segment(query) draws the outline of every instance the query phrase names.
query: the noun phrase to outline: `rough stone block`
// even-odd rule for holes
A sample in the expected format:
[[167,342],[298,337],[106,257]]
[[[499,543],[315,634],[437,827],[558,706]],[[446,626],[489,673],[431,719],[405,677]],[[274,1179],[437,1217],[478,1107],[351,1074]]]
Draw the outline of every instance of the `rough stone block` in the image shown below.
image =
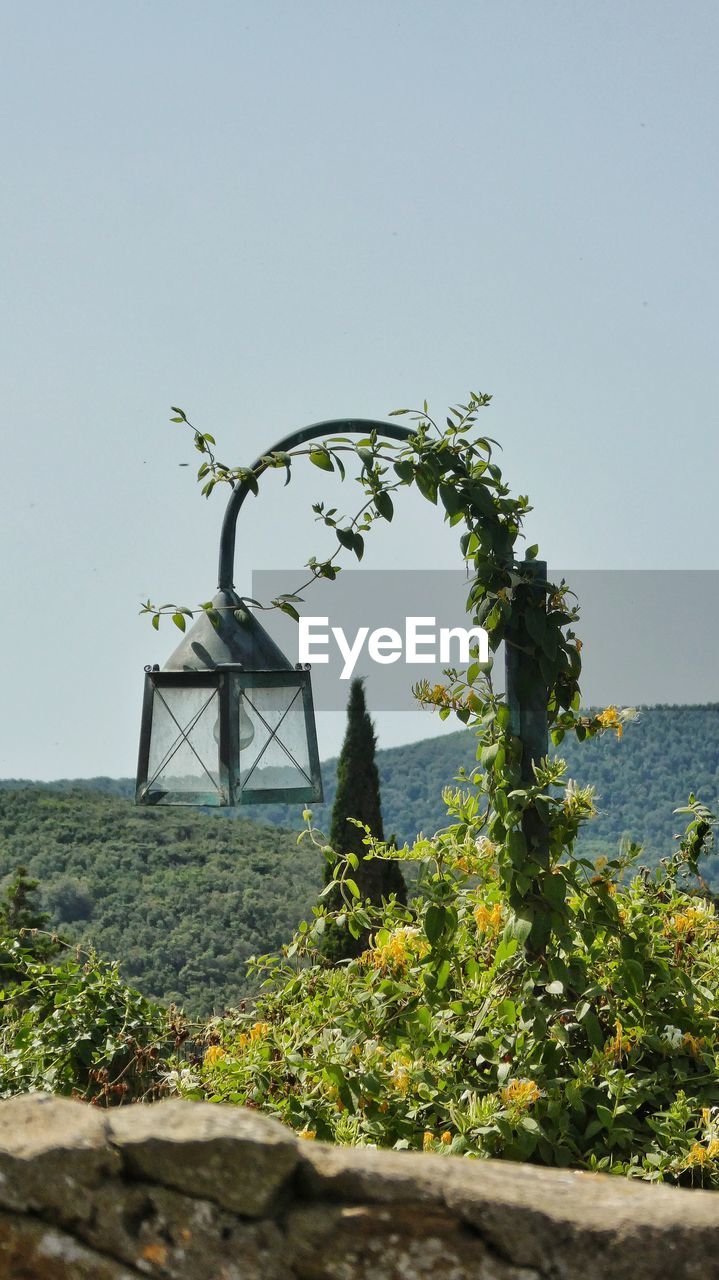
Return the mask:
[[120,1152],[126,1168],[133,1176],[212,1201],[245,1217],[261,1217],[266,1213],[297,1165],[298,1160],[297,1143],[291,1132],[270,1118],[237,1107],[170,1099],[147,1105],[135,1104],[110,1113],[111,1140]]

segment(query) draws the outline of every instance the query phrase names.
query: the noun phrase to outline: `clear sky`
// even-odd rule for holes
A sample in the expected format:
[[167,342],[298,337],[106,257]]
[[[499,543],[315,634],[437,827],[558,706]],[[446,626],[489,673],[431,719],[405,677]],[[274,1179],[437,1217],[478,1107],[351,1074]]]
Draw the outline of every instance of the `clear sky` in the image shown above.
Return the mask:
[[[172,403],[218,437],[226,461],[246,463],[290,429],[331,416],[374,415],[427,398],[437,412],[475,388],[495,393],[486,428],[503,442],[506,476],[535,503],[528,530],[550,563],[579,568],[717,568],[717,77],[719,14],[714,0],[562,0],[361,0],[240,0],[5,3],[0,5],[0,287],[1,485],[0,776],[58,777],[134,772],[144,662],[163,662],[178,636],[136,616],[142,597],[194,603],[213,594],[224,491],[204,503],[194,489],[191,442],[167,422]],[[309,507],[323,492],[322,475],[310,467],[285,491],[275,484],[243,512],[238,541],[238,585],[247,588],[252,569],[292,567],[323,547]],[[456,539],[417,498],[367,551],[369,567],[457,567]],[[382,721],[384,744],[427,734],[437,726],[429,717]],[[338,717],[319,726],[322,755],[337,749]]]

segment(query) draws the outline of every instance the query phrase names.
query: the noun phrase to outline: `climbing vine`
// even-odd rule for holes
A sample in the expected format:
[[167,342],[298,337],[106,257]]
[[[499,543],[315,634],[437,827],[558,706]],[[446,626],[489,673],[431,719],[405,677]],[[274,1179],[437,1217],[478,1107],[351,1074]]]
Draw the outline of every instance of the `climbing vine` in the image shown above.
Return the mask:
[[[335,578],[341,570],[337,560],[347,550],[362,560],[366,537],[376,522],[393,520],[397,491],[413,487],[459,531],[460,552],[469,570],[467,608],[474,624],[485,628],[493,655],[503,642],[522,656],[522,679],[527,687],[541,690],[546,706],[548,730],[557,745],[568,731],[583,739],[610,729],[620,733],[628,713],[610,708],[598,715],[583,715],[580,706],[581,643],[574,630],[579,610],[567,583],[548,584],[532,572],[539,547],[528,546],[521,561],[517,552],[530,502],[525,495],[513,496],[497,462],[498,443],[480,430],[480,418],[492,400],[487,393],[471,393],[467,403],[451,407],[442,428],[430,414],[426,401],[421,410],[398,409],[390,416],[406,418],[411,425],[408,440],[396,445],[374,431],[357,441],[341,436],[261,457],[254,469],[232,467],[219,460],[215,437],[194,427],[182,409],[174,409],[172,421],[189,428],[202,459],[196,476],[207,498],[219,484],[244,485],[257,495],[262,474],[270,469],[284,469],[289,483],[295,464],[304,457],[324,472],[337,472],[344,481],[350,457],[356,464],[364,501],[351,517],[319,501],[312,506],[317,520],[334,534],[335,546],[324,559],[310,558],[306,583],[271,604],[296,618],[302,591],[317,578]],[[485,796],[481,819],[485,835],[499,851],[499,875],[514,913],[513,927],[519,940],[540,954],[552,931],[560,933],[567,927],[566,899],[572,869],[560,865],[573,825],[558,789],[558,767],[547,759],[530,759],[501,691],[496,691],[491,670],[476,660],[465,671],[447,670],[445,685],[418,684],[414,692],[422,704],[435,706],[442,718],[452,714],[477,734],[477,767],[469,781]],[[166,612],[183,631],[194,610],[170,605],[155,607],[149,599],[142,607],[156,627]],[[216,612],[210,600],[201,606],[216,621]]]

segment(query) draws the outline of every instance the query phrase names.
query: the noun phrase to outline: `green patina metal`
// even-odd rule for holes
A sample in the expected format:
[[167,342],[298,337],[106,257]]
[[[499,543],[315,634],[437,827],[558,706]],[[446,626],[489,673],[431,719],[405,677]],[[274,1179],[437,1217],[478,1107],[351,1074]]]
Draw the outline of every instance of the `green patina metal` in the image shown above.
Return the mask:
[[[548,692],[533,651],[534,647],[530,637],[511,633],[505,639],[506,696],[510,714],[510,724],[513,735],[521,739],[523,748],[521,769],[523,782],[534,782],[532,765],[547,755],[549,749],[547,708]],[[547,564],[544,560],[525,560],[516,567],[527,581],[524,585],[516,587],[514,591],[524,591],[535,594],[546,605]]]

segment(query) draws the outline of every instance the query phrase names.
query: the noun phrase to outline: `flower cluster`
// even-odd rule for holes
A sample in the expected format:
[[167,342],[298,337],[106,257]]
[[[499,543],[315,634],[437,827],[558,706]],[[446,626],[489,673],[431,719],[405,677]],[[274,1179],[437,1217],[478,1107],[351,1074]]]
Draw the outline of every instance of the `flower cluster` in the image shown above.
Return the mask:
[[705,902],[698,906],[692,906],[680,912],[676,913],[665,921],[664,932],[666,936],[687,939],[699,931],[715,932],[719,926],[711,903]]
[[268,1035],[270,1028],[268,1023],[264,1021],[258,1021],[250,1028],[249,1032],[244,1032],[239,1035],[237,1042],[237,1046],[239,1050],[243,1050],[250,1045],[262,1040]]
[[507,1085],[501,1090],[501,1098],[506,1108],[516,1113],[523,1112],[539,1100],[541,1095],[538,1086],[534,1081],[526,1079],[511,1079]]
[[617,738],[621,739],[626,723],[637,718],[637,712],[635,708],[626,708],[620,709],[612,704],[595,717],[595,722],[603,730],[613,730],[616,734]]
[[401,1053],[394,1056],[389,1078],[390,1082],[399,1094],[406,1095],[410,1084],[410,1078],[411,1059],[406,1055]]
[[473,915],[479,931],[490,937],[496,936],[502,927],[503,917],[502,903],[497,902],[490,908],[481,902],[474,910]]
[[363,964],[384,974],[392,976],[399,976],[407,972],[412,963],[426,955],[429,949],[427,942],[420,935],[420,931],[413,927],[400,927],[386,934],[383,930],[378,944],[362,953],[360,959]]

